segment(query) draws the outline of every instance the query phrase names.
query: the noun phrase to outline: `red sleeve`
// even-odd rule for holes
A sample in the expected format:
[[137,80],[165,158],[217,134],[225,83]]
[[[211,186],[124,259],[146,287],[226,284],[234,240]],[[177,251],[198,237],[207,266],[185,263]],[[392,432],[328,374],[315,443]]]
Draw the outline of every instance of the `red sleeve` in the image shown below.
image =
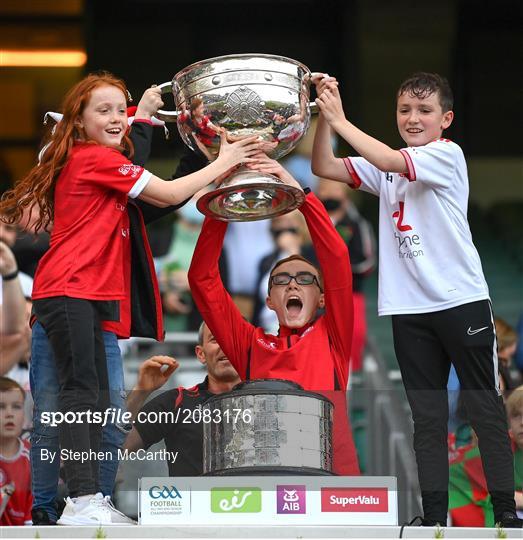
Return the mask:
[[142,167],[134,164],[119,152],[117,150],[101,146],[95,148],[97,159],[93,162],[93,166],[88,169],[85,174],[84,179],[89,182],[98,184],[106,188],[127,194],[133,198],[139,195],[141,191],[151,176],[151,174]]
[[241,378],[245,380],[249,349],[255,328],[244,319],[225,288],[220,278],[218,263],[227,226],[225,222],[206,218],[203,225],[197,244],[195,248],[188,275],[192,296],[201,315],[224,352],[237,371]]
[[309,193],[300,209],[306,220],[323,276],[324,282],[325,304],[325,318],[331,347],[337,354],[333,355],[337,377],[343,388],[347,385],[352,339],[353,325],[352,270],[347,246],[333,226],[328,214],[323,205],[313,193]]

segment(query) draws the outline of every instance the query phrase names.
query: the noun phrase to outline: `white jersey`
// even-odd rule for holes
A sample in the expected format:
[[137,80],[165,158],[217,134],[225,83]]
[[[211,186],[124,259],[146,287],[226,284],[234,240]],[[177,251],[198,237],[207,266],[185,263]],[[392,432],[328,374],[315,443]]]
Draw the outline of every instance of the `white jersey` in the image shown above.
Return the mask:
[[466,163],[461,147],[447,139],[439,139],[424,146],[401,149],[408,167],[408,173],[404,174],[382,172],[363,158],[345,158],[344,162],[355,187],[380,197],[379,238],[379,286],[378,315],[426,313],[443,310],[490,297],[478,253],[473,243],[467,219],[467,209],[469,189]]

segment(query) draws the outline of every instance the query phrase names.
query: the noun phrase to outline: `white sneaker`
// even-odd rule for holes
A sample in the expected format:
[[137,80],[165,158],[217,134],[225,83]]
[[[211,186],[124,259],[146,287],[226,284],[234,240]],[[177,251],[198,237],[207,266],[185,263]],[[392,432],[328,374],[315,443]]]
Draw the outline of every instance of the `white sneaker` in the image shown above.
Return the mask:
[[73,499],[68,497],[66,500],[66,505],[60,518],[57,522],[58,525],[74,525],[78,526],[85,525],[135,525],[136,522],[117,510],[112,503],[109,496],[104,497],[101,492],[91,496],[85,496]]

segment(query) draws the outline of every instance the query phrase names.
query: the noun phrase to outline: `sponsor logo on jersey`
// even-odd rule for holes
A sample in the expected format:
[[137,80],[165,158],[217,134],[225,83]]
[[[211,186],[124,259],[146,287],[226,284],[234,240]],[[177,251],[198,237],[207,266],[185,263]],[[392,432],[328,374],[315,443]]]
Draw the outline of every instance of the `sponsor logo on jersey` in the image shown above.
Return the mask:
[[399,210],[394,212],[392,215],[394,221],[398,232],[394,232],[394,236],[398,244],[398,255],[400,259],[412,259],[425,255],[421,247],[421,240],[419,235],[414,233],[406,234],[405,233],[413,230],[412,226],[404,222],[405,216],[405,205],[404,201],[399,201]]
[[270,350],[275,350],[276,348],[277,347],[275,342],[269,341],[266,340],[262,338],[258,338],[257,341],[260,344],[264,347]]
[[130,174],[132,179],[136,177],[140,174],[143,169],[139,166],[131,164],[125,164],[121,166],[118,170],[123,176],[128,176],[126,175]]
[[402,200],[399,203],[399,211],[395,211],[392,215],[396,225],[397,229],[402,232],[412,230],[412,226],[407,224],[403,222],[404,220],[404,208],[405,204]]

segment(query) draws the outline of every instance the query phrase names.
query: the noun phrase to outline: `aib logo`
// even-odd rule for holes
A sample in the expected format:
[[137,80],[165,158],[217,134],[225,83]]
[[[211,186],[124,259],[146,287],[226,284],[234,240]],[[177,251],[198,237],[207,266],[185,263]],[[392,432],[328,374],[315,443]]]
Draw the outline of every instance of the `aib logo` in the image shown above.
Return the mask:
[[152,486],[149,491],[149,494],[152,499],[177,499],[177,498],[181,499],[182,497],[178,490],[177,490],[175,486],[171,485],[170,487],[164,485],[162,486]]
[[277,514],[306,514],[306,485],[277,485]]
[[394,212],[392,215],[396,222],[397,229],[402,232],[412,230],[411,226],[403,223],[404,217],[404,202],[399,202],[399,211]]

